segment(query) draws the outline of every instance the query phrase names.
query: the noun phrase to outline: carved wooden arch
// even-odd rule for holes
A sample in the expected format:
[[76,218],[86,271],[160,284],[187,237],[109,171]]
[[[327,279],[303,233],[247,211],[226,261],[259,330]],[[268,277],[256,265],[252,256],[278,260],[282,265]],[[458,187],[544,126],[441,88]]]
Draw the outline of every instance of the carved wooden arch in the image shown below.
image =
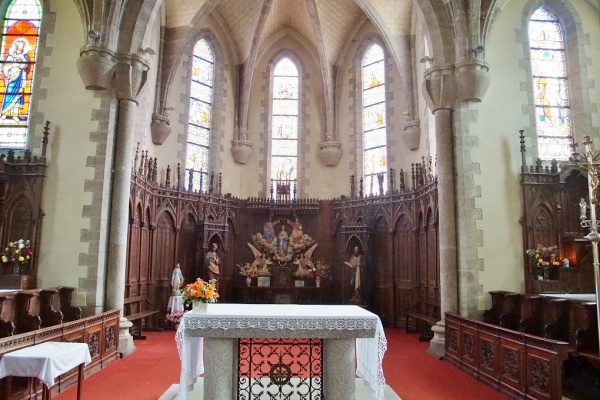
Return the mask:
[[191,217],[195,226],[199,225],[201,222],[199,218],[198,214],[196,210],[191,203],[187,203],[184,207],[177,215],[177,222],[176,226],[181,229],[183,225],[189,217]]
[[159,222],[164,215],[166,214],[170,217],[172,222],[175,229],[178,229],[177,220],[178,222],[177,216],[175,212],[172,207],[168,207],[163,202],[155,212],[155,216],[154,220],[155,222],[155,226],[158,227]]
[[[30,240],[34,243],[35,238],[31,236],[34,234],[34,227],[38,221],[34,209],[34,205],[29,196],[23,194],[13,198],[7,208],[3,234],[4,242],[21,239]],[[18,219],[16,222],[14,218]]]
[[[541,203],[533,210],[530,230],[531,237],[533,248],[538,244],[545,246],[556,245],[558,244],[557,229],[557,222],[553,215],[552,209],[546,203]],[[546,231],[543,233],[537,233],[540,231]]]
[[392,224],[390,226],[392,233],[395,233],[399,222],[404,219],[408,220],[411,227],[414,228],[414,218],[411,214],[409,209],[403,204],[401,204],[397,211],[396,209],[396,214],[392,220]]
[[350,235],[346,241],[345,247],[346,251],[347,251],[351,252],[355,246],[359,246],[361,254],[362,254],[362,252],[365,247],[361,239],[358,235]]

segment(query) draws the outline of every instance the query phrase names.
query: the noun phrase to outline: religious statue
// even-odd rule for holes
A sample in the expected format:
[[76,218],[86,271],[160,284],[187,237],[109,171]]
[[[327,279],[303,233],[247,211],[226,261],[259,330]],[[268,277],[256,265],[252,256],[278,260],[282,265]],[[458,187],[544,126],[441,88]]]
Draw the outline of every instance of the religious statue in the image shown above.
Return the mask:
[[263,226],[263,236],[262,236],[265,241],[269,243],[272,243],[275,238],[275,232],[273,224],[272,216],[270,216]]
[[302,226],[299,221],[298,217],[296,216],[294,222],[288,221],[286,222],[292,227],[292,231],[291,234],[289,238],[289,243],[293,246],[301,243],[303,238],[303,230]]
[[180,289],[184,282],[184,278],[181,271],[179,262],[178,264],[177,262],[173,271],[172,276],[171,283],[172,293],[175,294],[179,293],[179,289]]
[[298,259],[293,263],[298,265],[298,269],[294,273],[293,275],[298,278],[305,278],[309,276],[310,272],[314,270],[314,265],[312,259],[312,254],[318,245],[319,244],[315,244],[304,253],[300,255]]
[[281,225],[281,229],[278,235],[279,245],[279,252],[278,250],[279,257],[285,257],[287,253],[289,239],[288,234],[285,229],[284,225]]
[[25,104],[25,100],[24,93],[31,67],[30,59],[27,53],[31,50],[31,46],[27,40],[21,37],[14,40],[11,45],[2,68],[4,84],[6,89],[2,102],[2,106],[0,114],[0,119],[4,120],[9,117],[18,122],[20,121],[19,116],[23,111]]
[[359,246],[354,246],[352,255],[349,260],[345,264],[350,270],[350,287],[351,293],[350,302],[356,304],[363,304],[363,299],[361,293],[361,271],[364,266],[361,255],[360,248]]
[[259,276],[270,276],[271,272],[269,270],[269,265],[273,264],[269,259],[262,254],[258,249],[249,243],[246,243],[252,251],[255,258],[252,264],[252,266],[256,268],[257,274]]
[[205,257],[205,261],[207,280],[214,279],[218,279],[220,276],[220,260],[217,253],[219,246],[219,244],[215,242],[210,243],[210,248]]
[[581,220],[585,220],[587,217],[587,204],[584,198],[581,198],[581,200],[579,204],[580,208],[580,218]]

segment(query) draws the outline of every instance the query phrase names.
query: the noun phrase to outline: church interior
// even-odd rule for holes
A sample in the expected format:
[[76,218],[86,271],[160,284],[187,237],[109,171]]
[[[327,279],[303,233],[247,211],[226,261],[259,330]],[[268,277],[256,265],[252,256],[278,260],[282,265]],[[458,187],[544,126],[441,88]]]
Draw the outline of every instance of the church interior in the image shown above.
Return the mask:
[[[215,279],[219,304],[353,306],[374,314],[384,328],[416,333],[431,358],[443,360],[511,398],[582,399],[600,395],[598,232],[596,222],[600,162],[600,89],[594,84],[600,75],[600,0],[0,0],[2,24],[0,143],[0,356],[45,341],[89,343],[92,360],[85,368],[86,377],[133,353],[148,331],[175,330],[181,319],[179,289],[196,281]],[[25,399],[42,389],[31,378],[0,378],[0,390],[11,399]],[[56,393],[78,383],[73,370],[51,389]]]

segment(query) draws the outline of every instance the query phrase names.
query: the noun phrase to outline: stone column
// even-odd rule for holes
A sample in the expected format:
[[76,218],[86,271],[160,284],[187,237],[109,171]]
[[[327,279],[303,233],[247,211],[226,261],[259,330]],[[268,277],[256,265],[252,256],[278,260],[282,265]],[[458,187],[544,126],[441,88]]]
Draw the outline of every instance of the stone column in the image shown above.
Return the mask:
[[237,382],[237,368],[233,368],[237,363],[235,348],[238,339],[226,338],[217,338],[211,337],[205,339],[205,363],[204,386],[203,398],[214,400],[232,400],[235,396],[237,389],[235,382]]
[[[134,133],[137,103],[136,98],[144,84],[147,76],[148,66],[142,58],[134,55],[121,55],[117,64],[114,85],[115,92],[119,102],[118,120],[115,144],[116,148],[114,161],[112,187],[108,253],[106,304],[106,309],[120,309],[122,314],[125,295],[128,226],[129,214],[129,202],[134,150]],[[128,331],[132,324],[121,316],[119,339],[119,352],[126,356],[135,351],[132,337]]]
[[348,339],[323,339],[323,390],[324,398],[331,400],[346,400],[355,399],[355,373],[354,369],[355,359],[355,338]]
[[440,266],[440,280],[441,320],[433,327],[434,337],[430,342],[428,353],[438,358],[443,358],[445,351],[445,312],[456,312],[458,308],[457,238],[456,225],[455,196],[454,161],[453,150],[452,112],[456,99],[456,88],[452,65],[432,67],[425,71],[424,78],[424,93],[428,106],[435,117],[435,126],[437,154],[438,198],[438,234]]

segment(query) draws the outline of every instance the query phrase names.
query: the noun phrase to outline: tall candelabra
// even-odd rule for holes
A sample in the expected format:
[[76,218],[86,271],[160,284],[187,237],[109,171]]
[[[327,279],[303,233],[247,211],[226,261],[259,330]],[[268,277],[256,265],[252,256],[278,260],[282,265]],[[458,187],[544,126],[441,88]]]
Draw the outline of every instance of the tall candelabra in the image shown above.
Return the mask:
[[588,205],[585,199],[581,198],[580,205],[580,214],[581,226],[585,228],[589,228],[589,232],[585,238],[591,243],[592,247],[593,262],[596,294],[596,314],[599,336],[599,350],[600,348],[600,281],[598,243],[600,240],[600,235],[598,232],[598,221],[596,218],[596,207],[598,200],[597,196],[600,183],[600,152],[595,151],[591,137],[585,136],[583,141],[584,151],[579,155],[575,154],[575,159],[582,170],[587,172],[588,178],[589,212],[589,220],[587,214]]

